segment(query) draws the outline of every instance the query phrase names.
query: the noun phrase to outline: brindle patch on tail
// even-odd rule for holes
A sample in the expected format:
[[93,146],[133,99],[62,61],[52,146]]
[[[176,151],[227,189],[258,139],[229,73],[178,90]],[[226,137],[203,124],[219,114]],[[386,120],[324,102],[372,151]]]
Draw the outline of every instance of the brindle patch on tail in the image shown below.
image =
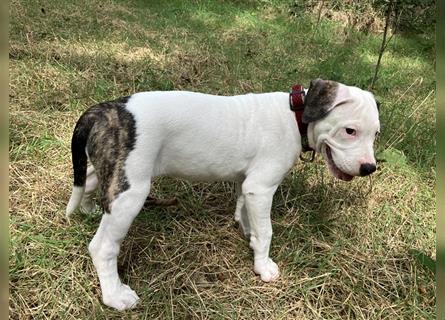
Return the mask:
[[125,109],[125,105],[130,97],[125,97],[113,101],[101,103],[91,108],[87,112],[94,120],[94,125],[90,133],[87,143],[87,150],[90,160],[95,168],[98,177],[101,203],[106,213],[110,213],[110,204],[119,194],[129,189],[130,186],[125,173],[125,162],[130,152],[134,147],[136,139],[136,135],[135,120],[132,114]]

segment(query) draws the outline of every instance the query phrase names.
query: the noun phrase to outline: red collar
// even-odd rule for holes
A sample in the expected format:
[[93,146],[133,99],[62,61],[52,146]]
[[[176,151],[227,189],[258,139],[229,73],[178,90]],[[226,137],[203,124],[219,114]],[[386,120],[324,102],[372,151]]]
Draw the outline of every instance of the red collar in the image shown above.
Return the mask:
[[297,122],[299,131],[301,135],[303,143],[303,151],[307,151],[312,150],[307,143],[307,132],[308,124],[302,122],[302,116],[305,108],[304,101],[305,93],[303,85],[293,85],[289,97],[290,109],[295,113],[295,117]]
[[290,108],[295,114],[296,122],[297,120],[299,130],[301,135],[307,135],[307,124],[302,123],[302,117],[304,109],[304,100],[305,94],[304,87],[301,85],[293,85],[289,96]]

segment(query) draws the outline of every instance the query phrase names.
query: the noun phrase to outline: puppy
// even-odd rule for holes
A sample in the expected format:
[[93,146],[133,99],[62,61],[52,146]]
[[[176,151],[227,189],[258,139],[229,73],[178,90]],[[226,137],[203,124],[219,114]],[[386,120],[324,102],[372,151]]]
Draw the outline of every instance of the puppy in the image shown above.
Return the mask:
[[[117,258],[122,241],[149,194],[151,182],[156,176],[170,176],[199,181],[237,181],[237,200],[235,218],[240,224],[254,252],[253,270],[265,282],[274,281],[279,275],[278,265],[268,256],[272,233],[270,214],[273,196],[278,186],[302,152],[302,137],[307,136],[309,147],[322,154],[331,173],[338,178],[349,182],[354,176],[365,176],[377,170],[373,146],[379,127],[379,114],[375,99],[370,92],[328,80],[316,79],[311,82],[309,89],[288,94],[280,92],[231,96],[222,96],[180,91],[158,92],[144,92],[94,106],[87,110],[78,121],[72,137],[72,157],[74,172],[74,187],[65,213],[70,216],[80,204],[84,211],[90,211],[94,206],[90,197],[97,187],[104,213],[99,227],[89,246],[89,251],[98,274],[104,303],[119,310],[135,307],[139,299],[135,292],[120,280],[117,269]],[[87,170],[87,160],[93,165]]]

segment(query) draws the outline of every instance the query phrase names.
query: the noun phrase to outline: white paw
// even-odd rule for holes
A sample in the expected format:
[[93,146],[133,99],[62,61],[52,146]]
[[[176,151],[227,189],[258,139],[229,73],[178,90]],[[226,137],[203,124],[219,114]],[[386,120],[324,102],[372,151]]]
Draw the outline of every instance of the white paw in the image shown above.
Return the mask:
[[270,282],[276,280],[279,276],[279,269],[277,265],[272,259],[268,258],[264,259],[258,260],[255,260],[254,265],[254,272],[259,275],[260,275],[261,280],[265,282]]
[[120,311],[128,309],[135,307],[140,299],[134,291],[127,285],[121,284],[120,288],[116,290],[113,294],[108,294],[103,296],[103,303],[108,306],[116,309]]

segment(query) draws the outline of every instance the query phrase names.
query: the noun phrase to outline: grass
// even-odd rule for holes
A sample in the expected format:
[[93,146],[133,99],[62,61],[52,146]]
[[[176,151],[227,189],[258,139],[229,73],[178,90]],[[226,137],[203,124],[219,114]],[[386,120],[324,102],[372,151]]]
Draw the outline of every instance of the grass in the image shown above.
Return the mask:
[[119,261],[122,277],[142,297],[141,305],[136,310],[120,313],[101,305],[98,280],[87,252],[87,245],[96,230],[100,217],[78,215],[68,224],[63,213],[71,190],[72,178],[69,144],[73,127],[80,114],[91,104],[139,91],[180,89],[222,94],[236,94],[248,92],[286,91],[294,83],[308,84],[311,79],[319,76],[367,88],[371,80],[380,42],[380,34],[354,32],[339,22],[323,18],[317,28],[311,15],[290,16],[290,2],[264,1],[183,2],[107,1],[12,1],[10,7],[10,204],[9,305],[11,319],[108,319],[112,318],[179,319],[199,318],[220,319],[433,319],[435,315],[435,277],[413,251],[435,258],[435,114],[434,35],[395,35],[384,56],[379,80],[375,92],[383,103],[381,114],[382,130],[377,149],[381,165],[372,179],[356,179],[350,183],[334,181],[319,158],[313,163],[298,163],[277,191],[273,207],[274,235],[271,252],[283,272],[278,282],[263,284],[252,272],[252,254],[233,221],[235,205],[233,183],[203,184],[163,178],[155,182],[152,193],[161,198],[178,197],[179,205],[171,207],[155,207],[139,215],[124,242]]

